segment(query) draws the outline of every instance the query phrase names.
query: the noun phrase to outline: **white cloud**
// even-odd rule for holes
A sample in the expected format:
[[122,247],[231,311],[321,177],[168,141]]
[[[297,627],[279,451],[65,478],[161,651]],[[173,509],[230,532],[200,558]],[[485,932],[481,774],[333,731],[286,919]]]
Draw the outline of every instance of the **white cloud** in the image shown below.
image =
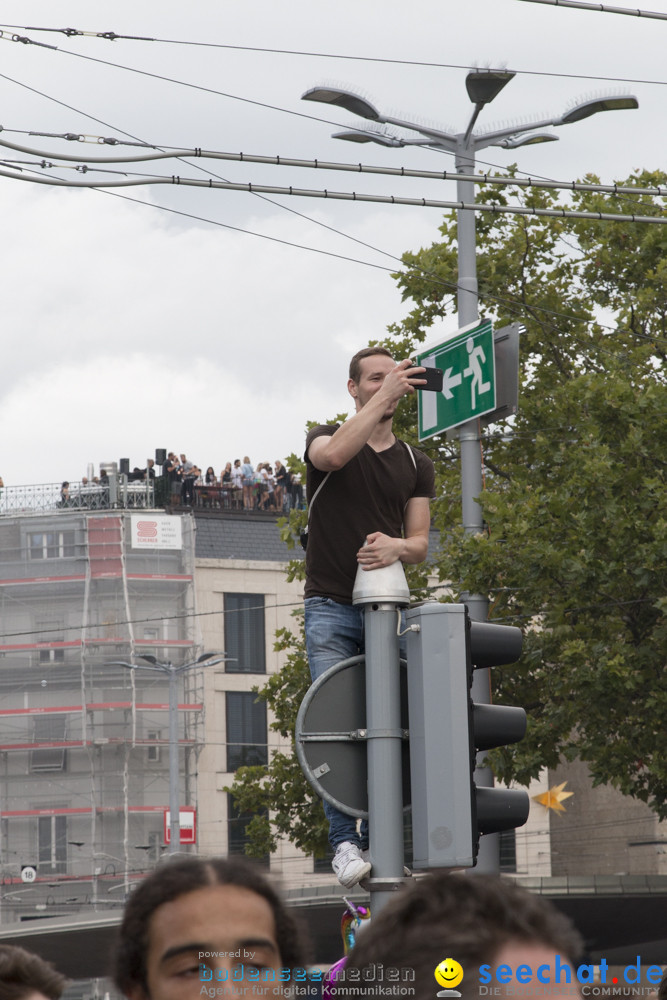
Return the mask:
[[[387,272],[192,220],[102,194],[54,190],[0,177],[0,268],[3,309],[3,379],[0,385],[0,471],[7,484],[76,478],[90,461],[126,456],[139,465],[156,446],[185,450],[201,463],[217,465],[247,450],[256,462],[301,450],[306,419],[324,419],[348,407],[345,386],[348,356],[408,311]],[[451,157],[427,151],[400,151],[331,142],[330,134],[351,118],[339,109],[300,102],[300,93],[327,78],[362,91],[382,109],[464,127],[471,112],[461,69],[283,55],[138,41],[116,42],[31,32],[35,39],[56,45],[57,51],[3,41],[3,137],[58,152],[98,155],[136,150],[16,135],[12,129],[122,136],[123,131],[147,141],[308,158],[451,169]],[[177,3],[173,0],[100,0],[93,12],[85,0],[61,0],[57,25],[157,38],[248,45],[438,63],[496,65],[557,72],[660,79],[664,73],[662,37],[644,20],[500,0],[442,4],[442,0],[329,2],[257,0],[252,4]],[[519,74],[480,119],[480,125],[562,109],[579,94],[620,88],[638,93],[640,111],[602,115],[558,131],[562,142],[515,151],[485,150],[478,160],[506,165],[513,158],[530,174],[571,178],[595,169],[606,181],[665,161],[661,88]],[[397,262],[248,194],[153,185],[122,192],[139,200],[395,269]],[[438,211],[283,198],[284,205],[397,256],[437,239]],[[453,184],[195,161],[235,180],[454,199]],[[53,26],[53,4],[44,0],[6,0],[2,11],[7,24]],[[273,106],[277,111],[104,65],[99,60],[115,62]],[[164,163],[161,172],[203,177],[194,166]],[[75,181],[96,175],[60,172]]]

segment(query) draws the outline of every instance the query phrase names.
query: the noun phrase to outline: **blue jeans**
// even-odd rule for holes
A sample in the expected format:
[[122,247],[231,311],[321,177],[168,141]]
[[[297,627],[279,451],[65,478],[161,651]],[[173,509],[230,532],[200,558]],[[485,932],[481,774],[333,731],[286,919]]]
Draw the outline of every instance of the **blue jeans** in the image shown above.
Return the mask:
[[[307,653],[311,675],[313,682],[332,666],[341,661],[364,652],[364,606],[344,605],[325,597],[312,597],[305,600],[305,632]],[[360,834],[357,830],[357,819],[342,812],[325,800],[322,805],[329,824],[329,842],[334,851],[341,842],[352,842],[364,850],[369,847],[368,822],[362,819]]]

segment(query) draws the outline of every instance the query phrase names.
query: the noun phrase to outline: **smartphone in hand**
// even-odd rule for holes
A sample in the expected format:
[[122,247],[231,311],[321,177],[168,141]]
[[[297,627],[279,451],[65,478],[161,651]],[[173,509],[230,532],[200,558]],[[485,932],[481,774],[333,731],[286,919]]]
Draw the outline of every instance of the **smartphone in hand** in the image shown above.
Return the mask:
[[443,388],[443,370],[432,367],[426,367],[424,372],[416,373],[414,377],[426,380],[426,384],[416,385],[415,388],[419,390],[441,392]]

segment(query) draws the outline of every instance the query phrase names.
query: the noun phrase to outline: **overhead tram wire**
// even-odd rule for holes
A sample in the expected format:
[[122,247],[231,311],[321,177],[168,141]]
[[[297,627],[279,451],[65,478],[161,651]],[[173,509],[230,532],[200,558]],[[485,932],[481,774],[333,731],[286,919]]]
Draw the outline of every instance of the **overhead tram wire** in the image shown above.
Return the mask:
[[[363,264],[392,273],[393,269],[387,268],[367,262],[311,247],[298,244],[275,237],[270,237],[263,234],[233,226],[203,217],[193,215],[179,210],[157,205],[98,187],[92,189],[97,192],[121,198],[142,205],[201,221],[262,238],[303,249],[321,253],[340,259],[349,260],[350,262]],[[447,281],[427,270],[413,266],[413,269],[431,278],[435,284],[440,284],[452,294],[457,288],[456,283]],[[483,300],[492,301],[505,307],[521,305],[518,300],[486,294]],[[562,314],[535,304],[530,307],[541,314],[557,318]],[[598,349],[612,357],[619,358],[624,357],[615,352],[598,347]],[[598,323],[604,329],[608,329],[612,332],[623,332]],[[586,342],[581,338],[577,338],[581,346],[586,346]],[[645,339],[653,342],[656,338],[646,335]],[[582,317],[582,322],[587,322],[587,319]],[[634,335],[635,331],[625,331]]]
[[[422,60],[414,60],[375,56],[351,55],[352,54],[240,45],[235,44],[152,37],[147,37],[117,34],[112,31],[96,32],[73,29],[53,28],[37,26],[0,25],[1,29],[65,34],[68,38],[79,37],[87,37],[113,41],[140,41],[187,47],[206,48],[284,56],[383,64],[422,68],[469,70],[479,69],[479,65],[450,63]],[[561,79],[577,79],[591,81],[613,83],[628,83],[667,86],[667,80],[650,80],[642,78],[632,78],[556,72],[537,70],[516,69],[512,71],[527,76],[534,76]],[[534,0],[534,2],[552,2],[552,0]],[[595,5],[594,9],[598,9],[600,5]],[[16,41],[25,41],[21,37]],[[507,66],[502,69],[507,72]]]
[[[310,159],[208,150],[197,147],[192,149],[166,146],[162,143],[153,146],[143,145],[155,151],[139,155],[117,157],[63,154],[58,154],[13,143],[0,138],[0,146],[34,156],[83,163],[120,165],[126,163],[138,163],[172,158],[184,161],[190,158],[217,159],[227,161],[345,172],[454,182],[460,179],[460,174],[449,171],[433,171],[410,168]],[[537,177],[525,177],[499,176],[488,174],[470,174],[470,182],[478,184],[558,190],[619,195],[647,195],[655,197],[667,197],[667,187],[655,186],[647,187],[613,184],[606,185],[572,181],[558,181]],[[29,136],[74,139],[74,135],[50,135],[30,131]],[[102,139],[99,144],[110,143],[109,139]]]
[[663,20],[667,21],[667,13],[662,13],[638,9],[634,9],[612,6],[606,4],[586,2],[582,2],[582,0],[520,0],[520,2],[528,2],[548,5],[587,10],[598,12],[611,13],[638,17],[642,18]]
[[[256,232],[166,206],[162,206],[98,186],[90,188],[96,193],[123,199],[147,207],[167,212],[248,235],[304,250],[314,252],[396,274],[395,269],[317,248]],[[436,285],[440,285],[453,295],[458,287],[457,283],[449,282],[426,269],[411,265],[411,269],[429,277]],[[490,301],[505,307],[527,307],[520,300],[486,293],[479,296],[484,301]],[[529,307],[535,312],[557,319],[561,317],[571,320],[571,316],[534,303]],[[636,336],[636,331],[614,328],[598,323],[597,325],[611,333],[629,333]],[[617,359],[627,359],[627,355],[598,347],[599,351]],[[583,347],[587,343],[581,338],[575,338]],[[645,334],[645,339],[654,342],[656,338]],[[588,317],[581,317],[581,321],[585,323],[589,322]],[[12,175],[12,179],[24,179]],[[63,186],[69,186],[64,181]],[[397,272],[405,274],[410,272]]]
[[[278,238],[264,236],[264,234],[256,233],[236,227],[222,223],[213,223],[223,227],[257,236],[258,237],[267,239],[289,245],[293,245],[300,248],[313,250],[313,251],[336,257],[342,259],[347,259],[383,270],[387,270],[391,272],[391,269],[381,267],[381,265],[375,265],[368,262],[361,261],[357,261],[353,258],[346,258],[342,255],[335,254],[327,251],[320,250],[316,248],[311,248],[296,244],[291,244],[290,241],[282,240]],[[79,110],[44,93],[19,81],[17,81],[3,74],[0,74],[0,78],[4,78],[17,85],[25,88],[58,104],[83,115],[88,118],[104,125],[109,128],[114,127],[103,121]],[[129,201],[133,201],[139,204],[147,205],[150,207],[156,207],[161,210],[170,211],[176,214],[206,222],[211,223],[212,220],[188,214],[175,209],[170,209],[165,206],[156,206],[151,203],[142,202],[140,199],[135,199],[128,196],[124,196],[116,192],[104,191],[100,193],[105,193],[117,197],[124,198]],[[426,269],[418,268],[413,268],[427,275],[434,279],[436,283],[440,284],[452,291],[456,290],[456,283],[449,283],[437,276],[432,275]],[[553,315],[557,317],[561,315],[538,305],[533,307],[543,315]],[[487,296],[485,297],[494,301],[507,304],[507,301],[497,296]],[[357,241],[355,237],[348,236],[335,229],[333,231],[338,233],[357,242],[363,242],[361,241]],[[131,134],[119,129],[123,134],[133,139],[137,139],[137,137],[131,135]],[[283,206],[279,203],[271,202],[288,211],[294,211],[285,206]],[[334,124],[325,119],[317,118],[316,120],[331,124]],[[401,260],[399,259],[390,254],[386,254],[396,260]],[[509,300],[509,304],[518,304],[512,301],[514,300]],[[605,327],[603,323],[603,328],[609,329],[614,332],[612,328]],[[385,254],[388,252],[377,250],[381,253]],[[497,165],[487,163],[486,165],[497,166]],[[310,220],[318,224],[318,220]],[[612,352],[608,352],[610,356],[614,356]],[[438,152],[447,152],[443,150],[438,150]],[[295,212],[298,216],[302,213]],[[117,68],[124,68],[121,66],[117,66]],[[305,218],[310,218],[306,216],[301,216]],[[330,228],[332,227],[325,226],[325,228]],[[313,116],[305,116],[308,117],[315,117]],[[631,333],[633,331],[627,331]],[[109,64],[113,65],[117,64]],[[290,113],[294,112],[286,112]]]
[[[357,260],[353,258],[347,258],[343,255],[335,254],[331,252],[308,247],[288,241],[243,229],[240,227],[236,227],[223,223],[218,222],[166,207],[144,202],[139,199],[135,199],[131,197],[114,192],[100,190],[100,193],[107,194],[143,205],[165,211],[168,211],[178,215],[213,224],[236,231],[288,245],[292,245],[302,249],[305,249],[333,256],[339,259],[346,259],[392,273],[393,269],[387,268],[367,262]],[[84,116],[91,120],[110,128],[114,127],[108,123],[87,113],[73,107],[28,85],[9,77],[4,74],[0,74],[0,78],[6,79],[13,83],[56,103]],[[418,271],[423,274],[429,277],[437,283],[448,289],[450,294],[454,294],[457,289],[456,283],[447,282],[438,276],[433,274],[425,269],[416,267],[413,264],[412,270]],[[370,246],[338,230],[333,229],[333,231],[348,238],[367,246]],[[396,260],[402,264],[401,258],[397,258],[385,251],[380,250],[377,248],[371,248]],[[137,137],[118,129],[123,134],[137,141]],[[300,213],[295,213],[304,218],[310,218]],[[285,206],[272,202],[272,203],[290,210]],[[552,312],[543,308],[542,312]],[[495,301],[503,302],[496,297]],[[310,220],[316,222],[318,220]],[[326,228],[333,228],[326,226]]]
[[[255,192],[255,197],[295,216],[306,220],[319,227],[367,248],[401,264],[403,259],[391,253],[356,237],[322,221],[311,217],[295,209]],[[0,73],[0,79],[5,79],[14,84],[30,91],[53,102],[108,128],[114,129],[114,126],[104,121],[63,102],[22,82]],[[115,130],[142,145],[149,145],[141,141],[135,136],[120,129]],[[202,167],[196,164],[198,170],[213,176],[220,177]],[[368,266],[378,267],[391,273],[396,269],[385,268],[369,263]],[[344,255],[332,254],[330,255],[346,259]],[[252,233],[252,235],[260,236],[263,234]],[[238,227],[228,226],[227,228],[234,229]],[[280,241],[285,243],[289,245],[289,241]],[[360,263],[368,263],[363,261],[356,261]],[[327,251],[320,251],[316,252],[327,253]],[[176,213],[185,215],[188,213]],[[149,146],[154,149],[158,147]],[[205,219],[201,221],[212,221]],[[304,247],[306,249],[317,249]],[[293,245],[300,246],[298,243]],[[348,259],[355,260],[353,257]]]
[[122,187],[151,184],[184,186],[254,193],[262,193],[340,201],[348,201],[455,210],[459,209],[496,214],[524,215],[534,217],[568,218],[585,220],[641,223],[661,225],[667,224],[667,217],[572,211],[567,209],[545,209],[522,206],[508,206],[493,204],[468,203],[456,201],[349,192],[253,184],[252,182],[226,182],[212,179],[204,180],[182,177],[178,175],[164,176],[156,175],[152,179],[115,181],[81,181],[75,182],[54,178],[16,176],[0,169],[0,176],[57,187],[92,188]]
[[[56,157],[61,160],[94,163],[133,163],[173,157],[184,163],[190,157],[219,159],[268,165],[300,167],[323,170],[378,174],[389,176],[457,181],[458,176],[455,172],[418,170],[413,168],[365,165],[360,163],[343,163],[336,161],[306,160],[279,156],[263,156],[251,154],[168,147],[161,145],[148,147],[154,152],[127,157],[91,157],[60,154]],[[553,181],[549,179],[531,177],[521,178],[481,174],[471,176],[471,181],[477,184],[546,189],[612,194],[631,204],[637,204],[622,195],[664,197],[667,193],[667,187],[654,186],[646,188],[636,185],[602,185],[573,181]],[[8,142],[0,139],[0,145],[10,149],[46,158],[52,153]],[[401,259],[359,240],[366,247],[387,255],[400,263]],[[58,138],[83,138],[69,134]],[[28,135],[40,135],[31,131]],[[305,218],[310,217],[296,213]]]
[[[139,74],[181,86],[189,87],[229,99],[247,103],[286,114],[303,118],[338,127],[338,123],[331,120],[291,109],[284,108],[247,98],[225,92],[220,91],[183,81],[131,67],[121,64],[74,52],[54,46],[43,46],[59,53],[72,56],[122,70]],[[497,169],[503,169],[500,165],[489,162],[490,161],[478,161],[487,166],[491,166]],[[280,205],[285,211],[292,211],[297,215],[301,214],[279,203],[271,202],[271,199],[266,198],[270,203]],[[104,38],[114,35],[113,31],[104,33],[96,33],[96,37]],[[39,44],[28,38],[15,39],[22,42],[28,43]],[[49,29],[54,30],[64,31],[69,34],[76,29]],[[316,220],[310,220],[317,224],[321,225],[325,228],[329,228],[326,224],[320,223]],[[434,151],[443,153],[454,154],[445,150],[439,149]],[[264,196],[257,192],[253,193],[258,197],[263,198]],[[452,64],[451,68],[466,68]],[[348,236],[347,238],[357,241],[355,237]],[[643,82],[641,81],[624,81],[627,82]],[[0,30],[0,40],[3,34]],[[27,30],[41,30],[39,29],[24,29]],[[621,82],[620,78],[614,82]],[[591,78],[594,79],[607,79],[605,78]],[[526,171],[520,171],[522,174]],[[542,177],[541,180],[546,179]]]
[[[338,123],[328,119],[281,107],[262,102],[221,91],[169,77],[117,63],[74,52],[54,46],[42,46],[57,52],[77,58],[108,66],[114,68],[143,75],[166,82],[170,82],[180,86],[188,87],[215,95],[265,108],[271,110],[290,115],[331,125],[338,127]],[[97,33],[96,37],[105,37],[115,34],[112,32],[105,33]],[[39,44],[28,38],[15,39],[27,43]],[[486,161],[485,165],[500,169],[504,169],[498,165]],[[453,155],[450,151],[439,149],[433,151],[449,153],[447,155]],[[75,29],[51,29],[70,32]],[[285,210],[292,211],[288,206],[280,206]],[[453,65],[451,68],[466,68]],[[254,192],[257,196],[262,197],[258,192]],[[640,81],[624,81],[627,82],[642,82]],[[24,29],[27,30],[41,30],[39,29]],[[621,82],[620,78],[614,82]],[[0,39],[3,33],[0,30]],[[595,79],[607,79],[605,78],[592,78]],[[667,85],[667,80],[663,82]],[[348,237],[354,240],[354,237]]]

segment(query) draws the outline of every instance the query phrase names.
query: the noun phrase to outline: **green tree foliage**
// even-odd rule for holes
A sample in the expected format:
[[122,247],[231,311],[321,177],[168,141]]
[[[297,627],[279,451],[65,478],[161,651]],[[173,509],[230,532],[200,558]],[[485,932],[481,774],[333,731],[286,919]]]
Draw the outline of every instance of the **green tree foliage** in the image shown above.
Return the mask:
[[[477,214],[477,259],[481,316],[492,318],[496,327],[521,322],[520,410],[514,419],[485,429],[483,437],[484,487],[480,498],[486,531],[466,537],[461,528],[461,491],[458,444],[442,435],[421,446],[435,460],[439,495],[432,512],[442,540],[435,558],[441,581],[451,584],[454,600],[463,591],[489,595],[491,620],[521,625],[525,637],[523,658],[514,667],[492,671],[497,701],[525,706],[529,715],[529,732],[523,743],[492,755],[497,776],[526,783],[543,768],[577,756],[587,761],[594,779],[648,802],[661,818],[667,818],[667,669],[667,393],[665,383],[667,336],[667,226]],[[439,335],[443,319],[454,312],[457,271],[456,221],[448,216],[434,245],[403,256],[405,270],[395,277],[410,310],[381,343],[403,358]],[[273,785],[273,761],[261,786],[272,790],[260,804],[271,809],[274,826],[310,850],[315,848],[302,829],[291,829],[290,808],[297,823],[314,801],[297,769],[290,772],[295,784]],[[643,215],[665,214],[657,196],[572,193],[569,204],[582,211]],[[540,189],[520,196],[490,187],[478,191],[480,203],[523,201],[533,207],[563,207],[558,195]],[[394,422],[398,435],[416,445],[415,400],[405,400]],[[299,701],[289,704],[291,681],[272,680],[283,694],[281,732],[290,733]],[[645,188],[667,185],[666,173],[641,171],[620,184]],[[299,677],[308,685],[305,662]]]
[[[465,537],[459,526],[460,478],[456,462],[441,464],[443,498],[436,506],[436,522],[442,533],[439,574],[456,588],[489,595],[491,619],[522,625],[525,636],[524,656],[516,668],[493,671],[498,700],[525,706],[530,718],[528,738],[514,749],[494,754],[498,775],[526,783],[541,767],[578,756],[587,761],[596,783],[608,783],[649,803],[661,817],[667,816],[667,735],[661,720],[667,708],[666,642],[667,534],[665,475],[667,459],[667,397],[665,375],[667,300],[667,229],[662,225],[478,216],[478,271],[482,314],[499,325],[522,322],[520,409],[511,425],[495,425],[483,436],[485,483],[481,501],[486,529],[482,535]],[[426,338],[447,308],[446,295],[437,302],[437,290],[456,283],[455,225],[450,218],[441,228],[442,242],[404,259],[412,267],[398,282],[416,307],[392,333],[417,343]],[[571,198],[577,210],[658,215],[665,211],[652,196],[606,196],[582,192]],[[666,174],[641,172],[624,184],[646,187],[667,184]],[[557,205],[556,197],[542,190],[525,201],[540,208]],[[479,200],[505,197],[482,192]]]

